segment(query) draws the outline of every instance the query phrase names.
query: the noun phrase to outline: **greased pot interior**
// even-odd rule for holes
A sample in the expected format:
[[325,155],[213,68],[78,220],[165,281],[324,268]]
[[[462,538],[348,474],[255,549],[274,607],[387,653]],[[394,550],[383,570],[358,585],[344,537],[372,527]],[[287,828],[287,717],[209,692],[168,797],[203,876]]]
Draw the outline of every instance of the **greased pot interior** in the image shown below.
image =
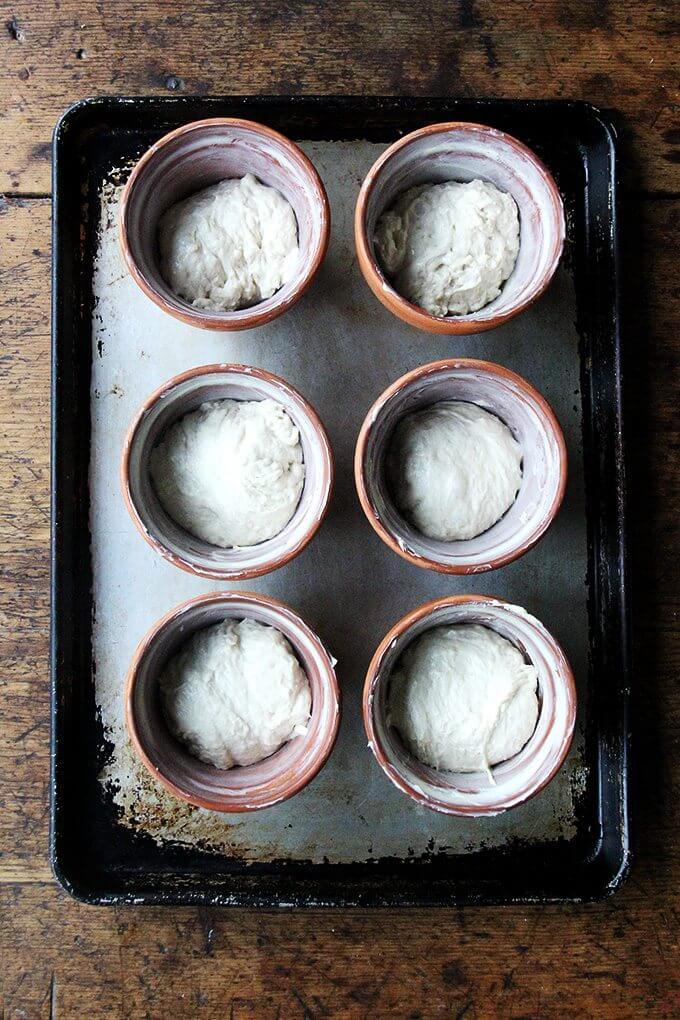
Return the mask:
[[[332,452],[326,431],[311,405],[286,381],[261,369],[240,365],[214,365],[191,370],[170,380],[148,398],[131,425],[124,445],[121,472],[123,492],[129,511],[142,535],[159,552],[173,564],[198,575],[225,580],[247,579],[267,573],[283,565],[300,552],[315,534],[325,515],[331,496],[334,470]],[[169,516],[158,499],[150,477],[149,464],[151,451],[164,433],[173,423],[205,402],[224,399],[258,400],[269,398],[281,403],[299,430],[305,468],[303,492],[292,519],[279,534],[256,545],[225,549],[210,544],[190,534]]]
[[[367,282],[380,301],[399,318],[420,329],[439,334],[471,334],[495,327],[525,309],[547,288],[561,258],[565,234],[565,221],[561,197],[552,176],[534,153],[512,136],[489,126],[460,122],[452,122],[427,126],[406,136],[388,148],[372,167],[362,186],[355,214],[355,237],[360,268]],[[376,255],[374,239],[377,222],[381,214],[392,206],[400,194],[417,185],[453,181],[467,182],[478,178],[491,183],[512,196],[518,206],[520,225],[520,250],[512,273],[503,285],[499,296],[483,308],[465,315],[438,317],[413,304],[397,292],[384,272]]]
[[[148,296],[166,312],[194,326],[218,330],[238,330],[261,325],[286,311],[309,286],[326,252],[330,227],[330,212],[325,189],[313,165],[297,146],[278,132],[251,121],[229,118],[216,118],[186,125],[165,136],[149,149],[134,169],[123,192],[120,213],[121,242],[124,258],[135,280]],[[300,255],[296,272],[274,295],[251,307],[225,312],[196,308],[173,293],[160,273],[157,233],[159,219],[168,208],[197,191],[226,179],[242,177],[251,172],[261,183],[276,188],[292,206],[297,220]]]
[[[385,391],[369,411],[361,430],[355,455],[355,476],[361,503],[368,520],[383,540],[398,554],[421,567],[456,574],[476,573],[496,568],[518,557],[536,543],[552,522],[562,501],[566,484],[567,458],[564,437],[553,411],[541,395],[521,377],[500,365],[469,359],[450,359],[423,366],[404,376]],[[406,520],[396,506],[386,471],[387,453],[396,424],[405,415],[443,400],[468,401],[494,413],[507,425],[522,448],[522,482],[516,500],[501,519],[479,536],[467,540],[444,542],[426,537]]]
[[[487,596],[452,596],[423,605],[395,624],[378,648],[368,670],[363,695],[364,721],[371,749],[382,768],[397,787],[423,805],[437,811],[455,815],[486,815],[500,813],[527,800],[549,782],[562,764],[572,742],[576,711],[576,694],[572,671],[560,646],[540,622],[521,608]],[[479,624],[493,629],[516,645],[537,670],[540,710],[537,725],[527,744],[516,756],[492,768],[494,782],[484,773],[468,773],[437,771],[419,761],[408,752],[396,731],[387,725],[387,702],[392,672],[402,653],[413,640],[430,628],[454,624]]]
[[[339,691],[331,659],[318,638],[289,606],[256,593],[234,592],[200,596],[171,610],[145,637],[136,651],[128,676],[126,694],[126,719],[133,746],[150,773],[175,795],[197,806],[225,812],[243,812],[265,808],[288,798],[304,787],[318,772],[328,758],[336,738],[339,722]],[[169,731],[161,707],[158,679],[166,663],[196,631],[221,622],[226,618],[251,619],[275,627],[288,639],[309,680],[312,694],[311,718],[306,734],[294,737],[269,757],[252,765],[220,770],[195,758]]]

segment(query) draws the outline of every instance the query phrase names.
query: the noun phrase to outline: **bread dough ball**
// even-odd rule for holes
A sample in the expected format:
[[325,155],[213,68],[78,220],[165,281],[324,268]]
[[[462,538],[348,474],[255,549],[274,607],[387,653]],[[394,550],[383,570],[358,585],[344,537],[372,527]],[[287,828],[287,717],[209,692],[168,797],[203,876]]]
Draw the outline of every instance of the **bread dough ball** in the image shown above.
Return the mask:
[[278,190],[261,184],[251,173],[240,179],[228,179],[198,192],[169,208],[159,220],[158,234],[162,276],[176,295],[198,308],[219,311],[231,311],[251,306],[271,296],[293,276],[299,259],[297,223],[293,208]]
[[150,471],[154,488],[162,505],[170,517],[187,531],[208,543],[225,548],[254,545],[278,535],[293,517],[303,489],[305,471],[298,429],[281,404],[273,400],[245,401],[227,399],[204,403],[172,425],[151,452]]
[[512,197],[488,182],[474,180],[468,183],[453,182],[421,185],[408,190],[399,197],[393,207],[379,218],[375,234],[375,247],[383,268],[403,297],[436,316],[464,315],[481,309],[499,295],[502,284],[512,273],[519,250],[519,219],[517,205]]
[[508,640],[489,628],[474,624],[440,626],[427,631],[412,642],[403,653],[392,676],[388,696],[388,723],[397,729],[407,747],[416,758],[433,768],[460,772],[489,771],[492,766],[517,754],[533,734],[538,717],[537,670],[526,663],[521,652]]
[[440,541],[466,540],[481,534],[498,521],[514,502],[520,487],[522,475],[522,450],[509,429],[498,417],[473,403],[454,401],[443,401],[407,415],[397,424],[388,449],[387,462],[388,479],[396,505],[410,522],[425,536]]
[[180,651],[170,660],[160,678],[161,703],[170,731],[197,758],[220,769],[249,765],[266,758],[294,736],[305,733],[311,711],[311,691],[308,679],[284,634],[272,627],[252,620],[227,619],[194,634]]

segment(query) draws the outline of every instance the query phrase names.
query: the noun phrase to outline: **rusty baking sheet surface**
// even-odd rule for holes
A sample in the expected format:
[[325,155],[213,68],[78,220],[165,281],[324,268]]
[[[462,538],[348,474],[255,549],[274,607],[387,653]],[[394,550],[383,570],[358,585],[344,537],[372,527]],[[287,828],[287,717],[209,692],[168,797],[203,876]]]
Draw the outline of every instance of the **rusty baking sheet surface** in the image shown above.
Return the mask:
[[[253,903],[262,905],[528,901],[599,896],[616,887],[628,865],[625,711],[628,691],[624,587],[621,432],[611,131],[594,110],[571,104],[380,100],[184,99],[173,100],[92,100],[66,115],[55,135],[53,686],[52,860],[62,885],[89,902]],[[140,538],[125,510],[117,477],[123,436],[135,411],[152,390],[179,371],[203,364],[234,361],[261,366],[288,379],[315,405],[327,427],[336,457],[336,486],[329,514],[317,537],[294,562],[266,577],[239,585],[280,597],[302,614],[337,659],[344,709],[338,743],[321,775],[290,801],[259,813],[226,817],[177,802],[151,779],[132,754],[123,725],[123,684],[135,645],[155,620],[185,597],[224,587],[174,569]],[[529,609],[557,636],[572,664],[580,698],[575,740],[563,769],[537,797],[497,818],[461,819],[431,813],[396,791],[367,750],[359,701],[366,667],[383,634],[402,614],[434,596],[466,591],[499,595]],[[565,431],[570,467],[566,499],[554,525],[531,552],[500,570],[466,578],[442,576],[412,567],[385,547],[364,520],[354,488],[351,457],[361,421],[379,392],[416,365],[453,355],[494,360],[524,375],[551,402]],[[389,315],[359,276],[351,223],[358,189],[368,168],[389,141],[423,123],[454,119],[474,120],[505,128],[536,148],[555,174],[566,201],[568,236],[565,258],[547,294],[527,312],[496,330],[473,337],[437,338],[416,332]],[[329,253],[310,291],[285,317],[257,330],[229,335],[195,330],[164,315],[136,286],[121,263],[116,220],[120,188],[136,159],[154,139],[178,124],[209,115],[240,115],[262,120],[301,142],[324,180],[332,206],[332,229]]]
[[[268,326],[234,335],[197,330],[165,315],[139,289],[122,265],[117,230],[118,188],[103,187],[99,250],[95,261],[92,345],[91,529],[94,570],[94,652],[96,699],[113,753],[100,776],[122,810],[121,820],[160,841],[178,841],[258,860],[290,857],[338,863],[414,855],[442,849],[454,854],[503,844],[514,838],[546,840],[575,835],[575,800],[585,784],[580,732],[564,768],[541,794],[510,813],[487,819],[449,818],[421,808],[394,789],[369,754],[360,715],[361,687],[369,660],[386,630],[402,613],[435,596],[467,590],[495,594],[527,607],[558,635],[578,677],[585,676],[587,646],[585,509],[583,492],[578,340],[572,279],[562,268],[547,298],[512,323],[487,335],[441,340],[418,334],[382,309],[361,278],[353,248],[352,217],[359,184],[385,146],[360,142],[302,142],[328,189],[332,212],[332,236],[328,256],[312,290],[295,309]],[[280,597],[301,612],[335,655],[343,697],[343,716],[338,744],[320,777],[291,801],[262,812],[230,817],[184,805],[162,789],[136,761],[123,722],[123,678],[136,644],[150,626],[174,604],[201,592],[221,587],[186,574],[161,559],[137,534],[123,505],[117,473],[123,437],[140,403],[166,379],[193,366],[222,361],[259,365],[288,379],[311,400],[328,428],[337,463],[337,485],[328,518],[317,538],[294,562],[269,576],[237,585]],[[410,566],[382,545],[365,522],[353,486],[352,456],[360,425],[369,406],[384,388],[410,368],[454,353],[500,361],[529,379],[551,402],[565,431],[571,466],[567,497],[556,524],[534,550],[509,567],[472,578],[445,577]]]

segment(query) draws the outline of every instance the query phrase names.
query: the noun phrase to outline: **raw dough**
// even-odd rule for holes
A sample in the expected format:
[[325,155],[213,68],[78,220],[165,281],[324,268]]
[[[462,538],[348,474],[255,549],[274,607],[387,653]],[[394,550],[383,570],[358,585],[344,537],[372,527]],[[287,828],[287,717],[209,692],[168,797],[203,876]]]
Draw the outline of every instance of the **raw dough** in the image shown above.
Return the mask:
[[422,762],[435,768],[460,772],[489,771],[492,766],[517,754],[532,736],[538,717],[537,672],[534,666],[526,664],[520,651],[508,640],[489,628],[474,624],[436,627],[414,640],[401,656],[391,680],[388,701],[388,723],[397,729],[408,748]]
[[229,179],[204,189],[168,209],[160,219],[158,231],[162,275],[174,293],[198,308],[229,311],[251,306],[271,296],[293,276],[298,260],[297,222],[292,207],[279,191],[259,183],[251,173],[240,179]]
[[396,426],[388,452],[388,475],[396,504],[406,517],[424,536],[441,541],[452,541],[470,539],[484,532],[503,516],[515,500],[521,483],[522,450],[507,426],[495,415],[472,403],[456,401],[442,401],[406,416]]
[[464,315],[482,308],[499,295],[502,283],[511,275],[519,250],[519,222],[517,205],[512,197],[488,182],[474,180],[468,183],[451,182],[417,186],[403,193],[392,208],[379,218],[375,235],[375,244],[380,261],[401,295],[436,316]]
[[180,525],[195,536],[211,544],[225,548],[254,545],[280,533],[293,516],[303,489],[305,469],[298,429],[281,404],[273,400],[245,401],[227,399],[205,403],[172,425],[151,452],[150,469],[154,488],[166,512]]
[[171,732],[198,758],[221,769],[228,769],[235,765],[250,765],[272,754],[284,743],[296,735],[305,733],[310,714],[311,692],[308,678],[297,660],[287,639],[276,628],[248,619],[239,621],[228,619],[194,634],[180,652],[171,659],[160,679],[162,705]]

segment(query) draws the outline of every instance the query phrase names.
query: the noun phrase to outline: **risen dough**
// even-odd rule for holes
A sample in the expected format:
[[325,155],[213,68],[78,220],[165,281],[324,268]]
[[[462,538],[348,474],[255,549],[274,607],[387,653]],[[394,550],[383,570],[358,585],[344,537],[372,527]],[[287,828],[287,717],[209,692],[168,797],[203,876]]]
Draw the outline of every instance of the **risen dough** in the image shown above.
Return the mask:
[[221,311],[248,307],[271,296],[292,277],[298,260],[297,222],[291,205],[276,189],[263,185],[250,173],[240,179],[229,179],[204,189],[168,209],[160,219],[158,231],[162,275],[173,291],[196,307]]
[[497,521],[514,502],[521,483],[522,450],[507,426],[493,414],[470,402],[443,401],[406,416],[397,424],[388,453],[388,472],[395,501],[406,517],[427,537],[443,541],[466,540],[481,534]]
[[490,183],[475,179],[468,183],[451,182],[417,186],[403,193],[392,208],[379,218],[375,235],[375,244],[380,261],[400,294],[436,316],[463,315],[482,308],[498,296],[502,283],[511,275],[519,250],[519,223],[517,206],[513,198]]
[[466,772],[485,770],[519,752],[532,735],[538,718],[537,673],[535,667],[526,664],[520,651],[504,637],[484,626],[469,624],[433,628],[415,639],[402,655],[391,680],[388,704],[388,723],[398,730],[407,746],[419,760],[437,769]]
[[274,400],[242,401],[228,399],[205,403],[172,425],[151,453],[150,468],[153,485],[165,510],[176,522],[198,538],[224,548],[253,545],[277,535],[292,518],[300,498],[304,482],[303,455],[297,428],[283,407]]
[[238,621],[227,619],[221,623],[197,632],[168,664],[160,680],[162,705],[171,732],[199,759],[222,769],[252,764],[270,755],[295,735],[304,733],[310,716],[311,696],[309,682],[288,641],[277,629],[248,619]]

